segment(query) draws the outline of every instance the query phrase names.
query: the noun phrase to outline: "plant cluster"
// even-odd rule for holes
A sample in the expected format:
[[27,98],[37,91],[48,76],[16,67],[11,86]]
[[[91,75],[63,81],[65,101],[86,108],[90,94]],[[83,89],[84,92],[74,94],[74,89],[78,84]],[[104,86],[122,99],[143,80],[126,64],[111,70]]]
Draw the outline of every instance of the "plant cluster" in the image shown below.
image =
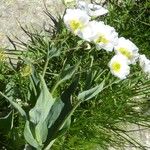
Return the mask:
[[[1,141],[2,148],[13,149],[29,149],[42,149],[46,150],[53,149],[73,149],[77,150],[86,149],[108,149],[113,146],[117,149],[129,143],[138,148],[146,150],[148,148],[137,141],[130,136],[131,129],[125,129],[126,125],[131,124],[140,125],[146,128],[150,128],[150,117],[148,112],[149,106],[149,90],[150,82],[149,78],[150,70],[150,60],[144,55],[139,53],[138,47],[130,40],[124,38],[123,36],[128,37],[124,32],[117,21],[111,20],[112,16],[115,11],[111,8],[113,4],[108,5],[110,8],[110,15],[107,9],[97,4],[89,3],[82,1],[66,1],[64,3],[74,8],[67,8],[63,17],[53,17],[46,8],[45,12],[50,18],[53,23],[50,30],[45,29],[40,32],[35,30],[31,32],[28,28],[21,27],[29,38],[27,43],[18,39],[15,42],[8,38],[15,49],[2,49],[0,52],[0,82],[2,83],[0,89],[0,113],[0,131]],[[121,35],[119,39],[117,31],[106,23],[114,25]],[[108,19],[104,17],[108,12]],[[114,7],[120,7],[114,3]]]

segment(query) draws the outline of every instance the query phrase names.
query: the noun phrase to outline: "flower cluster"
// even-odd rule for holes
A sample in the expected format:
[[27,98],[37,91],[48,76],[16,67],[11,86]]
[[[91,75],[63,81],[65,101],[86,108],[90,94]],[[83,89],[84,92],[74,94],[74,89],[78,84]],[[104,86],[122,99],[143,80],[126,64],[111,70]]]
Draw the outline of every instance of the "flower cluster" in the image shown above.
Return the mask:
[[111,52],[114,50],[115,54],[108,64],[109,67],[112,74],[117,77],[121,79],[124,79],[129,75],[130,71],[130,64],[134,65],[138,61],[144,72],[150,74],[150,60],[147,59],[144,55],[140,55],[138,47],[132,42],[128,39],[126,39],[123,37],[118,37],[118,34],[114,28],[108,25],[101,21],[96,21],[96,19],[92,19],[99,16],[104,15],[109,12],[108,11],[108,10],[99,5],[93,4],[89,4],[83,1],[76,1],[76,7],[71,9],[67,9],[65,14],[64,17],[64,22],[69,30],[73,33],[81,38],[86,41],[91,42],[95,44],[97,49],[103,49],[107,51],[107,52]]

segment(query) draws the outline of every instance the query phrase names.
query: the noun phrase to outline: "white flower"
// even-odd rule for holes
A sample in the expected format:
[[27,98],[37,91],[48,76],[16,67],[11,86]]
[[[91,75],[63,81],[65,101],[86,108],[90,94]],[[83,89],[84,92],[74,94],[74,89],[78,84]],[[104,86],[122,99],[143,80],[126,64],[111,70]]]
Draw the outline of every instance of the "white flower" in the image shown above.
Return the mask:
[[150,60],[144,55],[140,55],[139,58],[139,64],[142,69],[145,73],[150,75]]
[[107,51],[112,51],[115,45],[117,44],[118,40],[118,34],[113,27],[108,26],[110,25],[105,25],[104,22],[95,22],[95,25],[93,26],[93,30],[96,30],[92,32],[96,33],[93,39],[93,41],[96,45],[98,49],[105,49]]
[[95,29],[96,25],[97,22],[95,21],[91,21],[83,28],[82,29],[78,34],[78,36],[85,40],[90,42],[94,39],[97,34],[97,30]]
[[80,30],[85,26],[87,25],[90,19],[90,17],[86,14],[87,13],[79,9],[68,9],[67,8],[66,13],[64,16],[64,22],[68,28],[70,30],[75,34],[77,35]]
[[92,17],[97,17],[102,15],[106,15],[104,14],[108,13],[108,10],[103,7],[99,5],[94,4],[90,4],[88,5],[89,11],[89,15]]
[[115,76],[121,79],[125,79],[130,72],[130,68],[128,64],[129,64],[128,59],[122,55],[117,55],[113,56],[108,65],[110,68],[111,73]]
[[87,3],[83,1],[79,1],[81,0],[77,1],[77,8],[82,10],[88,13],[89,9],[88,7],[88,3]]
[[103,7],[99,5],[90,3],[90,4],[87,3],[83,1],[78,1],[77,4],[77,8],[78,8],[87,12],[88,15],[92,17],[97,17],[105,14],[108,13],[108,10]]
[[122,37],[118,39],[118,43],[115,47],[115,50],[116,54],[121,54],[128,58],[129,59],[131,64],[135,64],[139,56],[138,49],[138,47],[133,43],[129,40],[124,38],[125,37]]

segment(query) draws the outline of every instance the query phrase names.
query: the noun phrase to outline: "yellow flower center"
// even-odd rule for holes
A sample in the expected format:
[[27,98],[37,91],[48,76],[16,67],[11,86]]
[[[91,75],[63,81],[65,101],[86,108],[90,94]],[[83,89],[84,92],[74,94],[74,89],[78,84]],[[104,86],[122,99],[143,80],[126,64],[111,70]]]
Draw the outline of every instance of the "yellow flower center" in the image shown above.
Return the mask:
[[110,41],[107,39],[106,38],[104,35],[103,35],[99,36],[99,37],[96,41],[96,43],[102,43],[106,44]]
[[127,50],[129,49],[123,48],[119,48],[118,50],[121,54],[125,56],[129,59],[133,58],[132,57],[132,53],[129,51]]
[[83,25],[82,24],[79,20],[71,20],[70,22],[70,26],[71,28],[74,32],[78,29],[82,28]]
[[113,71],[118,72],[119,72],[121,68],[121,64],[118,62],[114,62],[113,61],[112,66]]

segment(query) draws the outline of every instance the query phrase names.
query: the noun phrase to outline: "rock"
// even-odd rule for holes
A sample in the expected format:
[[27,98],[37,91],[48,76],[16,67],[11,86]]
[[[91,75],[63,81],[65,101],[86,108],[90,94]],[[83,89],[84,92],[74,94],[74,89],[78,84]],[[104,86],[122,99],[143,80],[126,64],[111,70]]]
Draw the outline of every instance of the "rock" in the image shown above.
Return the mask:
[[26,42],[27,38],[21,29],[19,25],[19,23],[24,26],[24,25],[31,26],[31,25],[37,29],[42,27],[44,22],[49,22],[49,19],[44,12],[45,9],[44,4],[44,2],[47,7],[52,13],[53,14],[57,14],[60,13],[61,15],[64,9],[62,5],[61,0],[56,1],[54,0],[25,0],[27,1],[21,0],[1,0],[0,3],[0,43],[3,48],[4,46],[8,47],[11,45],[6,37],[6,35],[14,39],[14,36],[16,36],[20,39]]

